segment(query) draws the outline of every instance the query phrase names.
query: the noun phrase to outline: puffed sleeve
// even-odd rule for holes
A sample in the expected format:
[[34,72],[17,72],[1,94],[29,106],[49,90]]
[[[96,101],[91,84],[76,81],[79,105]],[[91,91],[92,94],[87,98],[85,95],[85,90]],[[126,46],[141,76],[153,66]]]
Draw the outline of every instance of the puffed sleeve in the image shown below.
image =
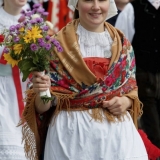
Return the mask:
[[119,15],[115,24],[115,27],[122,31],[126,37],[130,42],[132,42],[135,31],[134,24],[134,19],[135,19],[134,15],[134,11],[133,7],[131,3],[128,3],[123,10]]

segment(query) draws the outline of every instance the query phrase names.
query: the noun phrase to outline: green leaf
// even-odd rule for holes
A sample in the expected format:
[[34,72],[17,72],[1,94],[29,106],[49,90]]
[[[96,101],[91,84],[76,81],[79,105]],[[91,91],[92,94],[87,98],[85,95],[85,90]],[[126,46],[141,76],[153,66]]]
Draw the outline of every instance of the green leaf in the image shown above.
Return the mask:
[[21,72],[23,73],[22,81],[25,82],[27,78],[28,78],[30,73],[32,73],[30,71]]
[[32,68],[34,65],[31,59],[24,59],[20,61],[19,60],[18,67],[19,67],[21,72],[22,72],[23,76],[22,80],[23,82],[27,79],[29,75],[32,71],[29,69]]
[[49,101],[55,99],[52,97],[48,97],[46,94],[45,96],[41,96],[41,98],[44,104],[48,103]]

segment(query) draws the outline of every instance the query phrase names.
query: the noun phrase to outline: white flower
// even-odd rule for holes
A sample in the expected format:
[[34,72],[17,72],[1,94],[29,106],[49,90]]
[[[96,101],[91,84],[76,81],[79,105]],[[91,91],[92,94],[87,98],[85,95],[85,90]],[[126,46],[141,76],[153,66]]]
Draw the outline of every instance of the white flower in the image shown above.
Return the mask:
[[7,37],[7,43],[10,43],[13,37],[10,35]]
[[32,17],[32,19],[40,18],[40,15],[38,14],[34,14],[30,17]]
[[45,21],[46,25],[51,29],[53,29],[53,27],[54,27],[52,23],[48,21]]

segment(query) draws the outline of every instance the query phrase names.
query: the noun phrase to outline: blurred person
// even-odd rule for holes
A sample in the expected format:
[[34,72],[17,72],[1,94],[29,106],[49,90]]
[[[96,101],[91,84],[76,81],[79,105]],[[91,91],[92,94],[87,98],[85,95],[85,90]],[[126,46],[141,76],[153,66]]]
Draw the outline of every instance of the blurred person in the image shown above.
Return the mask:
[[132,2],[127,4],[123,11],[120,14],[116,22],[115,26],[119,29],[124,32],[125,36],[131,41],[134,49],[137,69],[136,74],[137,83],[138,87],[138,95],[144,106],[143,109],[143,114],[140,120],[141,127],[147,133],[148,137],[151,141],[155,145],[160,148],[160,64],[159,66],[160,58],[159,59],[160,52],[160,48],[159,44],[160,40],[160,20],[159,22],[160,16],[160,0],[135,0]]
[[53,23],[54,27],[54,31],[55,33],[59,31],[61,29],[69,22],[72,20],[73,20],[73,14],[72,10],[69,9],[67,5],[68,3],[68,1],[66,0],[49,0],[48,3],[48,10],[49,14],[47,18],[47,20],[48,20]]
[[[0,159],[3,160],[26,160],[24,152],[24,146],[22,143],[22,138],[21,127],[17,127],[17,125],[20,119],[24,106],[23,98],[23,94],[26,89],[26,82],[21,83],[21,77],[17,66],[12,68],[11,65],[6,64],[6,62],[4,59],[3,55],[4,47],[6,46],[1,46],[0,49]],[[8,29],[11,25],[15,25],[18,24],[18,18],[19,20],[21,14],[20,13],[22,9],[25,5],[27,1],[28,0],[0,0],[0,34],[5,28]]]
[[[68,5],[75,13],[75,19],[69,23],[55,35],[50,40],[58,46],[64,49],[60,51],[55,49],[54,59],[50,63],[50,70],[48,75],[43,76],[38,72],[33,72],[32,87],[27,91],[26,100],[26,106],[22,118],[23,132],[27,156],[31,159],[39,159],[44,148],[44,160],[90,160],[112,160],[127,160],[148,160],[148,156],[142,140],[135,126],[137,126],[137,116],[142,114],[141,103],[138,98],[137,93],[137,87],[135,77],[135,67],[134,54],[130,43],[121,32],[105,21],[117,13],[117,9],[114,0],[107,0],[103,1],[97,0],[86,1],[82,0],[69,0]],[[45,91],[49,88],[53,99],[44,104],[39,94],[41,91]]]
[[114,26],[115,26],[116,21],[119,14],[130,1],[131,0],[115,0],[116,5],[118,10],[118,14],[111,18],[106,21],[108,22]]

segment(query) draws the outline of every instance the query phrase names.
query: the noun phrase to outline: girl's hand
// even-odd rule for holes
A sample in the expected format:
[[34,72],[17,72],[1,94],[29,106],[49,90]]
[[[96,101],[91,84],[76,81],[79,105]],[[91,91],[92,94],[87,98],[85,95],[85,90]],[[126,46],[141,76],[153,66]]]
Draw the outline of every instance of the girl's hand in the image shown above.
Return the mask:
[[42,73],[40,72],[34,72],[32,73],[33,77],[32,79],[33,87],[34,92],[38,93],[42,91],[46,91],[49,87],[50,88],[51,85],[50,78],[48,75],[42,75]]
[[132,103],[131,99],[128,99],[130,98],[124,96],[120,97],[116,97],[118,96],[114,97],[110,100],[108,101],[104,101],[103,103],[103,107],[108,109],[113,115],[120,115],[125,112],[128,108],[130,108]]

